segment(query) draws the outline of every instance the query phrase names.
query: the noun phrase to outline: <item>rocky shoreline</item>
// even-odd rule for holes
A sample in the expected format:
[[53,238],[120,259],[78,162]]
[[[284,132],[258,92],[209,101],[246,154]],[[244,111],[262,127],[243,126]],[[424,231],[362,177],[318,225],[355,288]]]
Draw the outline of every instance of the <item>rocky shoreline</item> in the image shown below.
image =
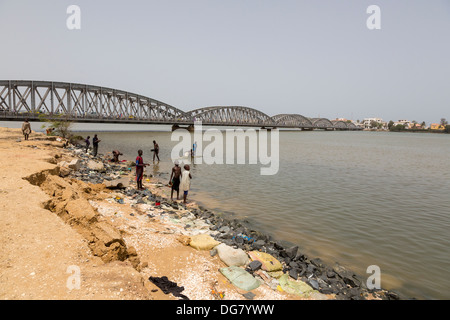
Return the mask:
[[[323,294],[315,297],[319,299],[358,300],[371,299],[394,300],[403,299],[397,293],[381,289],[375,289],[369,290],[366,286],[365,280],[353,272],[337,264],[330,266],[325,265],[320,258],[310,258],[299,252],[298,246],[291,246],[287,247],[280,243],[272,240],[271,236],[258,232],[244,222],[222,214],[218,214],[201,206],[187,208],[183,203],[172,202],[157,191],[165,187],[162,183],[156,183],[152,190],[139,191],[129,184],[133,181],[133,163],[117,164],[111,163],[108,158],[101,155],[95,158],[85,153],[82,146],[70,146],[66,149],[77,159],[76,164],[72,164],[73,169],[62,174],[94,185],[103,183],[124,196],[116,201],[121,202],[126,197],[133,207],[140,204],[155,207],[155,203],[159,203],[157,207],[165,209],[161,213],[182,221],[184,217],[176,212],[180,210],[189,212],[190,219],[185,219],[184,229],[192,232],[196,227],[195,221],[202,221],[208,231],[200,234],[207,234],[217,242],[210,249],[210,255],[214,256],[218,254],[219,243],[231,251],[230,255],[234,257],[244,252],[244,262],[232,262],[227,265],[238,265],[253,277],[268,285],[272,290],[289,291],[295,295],[295,290],[285,290],[294,283],[303,283],[308,285],[312,292]],[[264,268],[264,264],[257,259],[247,259],[252,252],[263,252],[275,260],[279,267],[272,270]],[[60,164],[62,168],[68,164]],[[154,177],[144,177],[147,180]],[[192,241],[192,237],[188,241]]]

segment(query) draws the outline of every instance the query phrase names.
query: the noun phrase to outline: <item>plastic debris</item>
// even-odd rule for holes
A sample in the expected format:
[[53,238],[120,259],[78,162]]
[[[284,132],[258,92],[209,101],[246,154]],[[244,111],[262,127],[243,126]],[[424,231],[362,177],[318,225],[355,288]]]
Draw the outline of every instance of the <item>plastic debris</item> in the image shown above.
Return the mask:
[[255,278],[249,273],[242,268],[234,266],[230,267],[222,268],[218,270],[232,283],[232,284],[241,289],[246,291],[250,291],[255,289],[259,287],[261,283],[258,279]]

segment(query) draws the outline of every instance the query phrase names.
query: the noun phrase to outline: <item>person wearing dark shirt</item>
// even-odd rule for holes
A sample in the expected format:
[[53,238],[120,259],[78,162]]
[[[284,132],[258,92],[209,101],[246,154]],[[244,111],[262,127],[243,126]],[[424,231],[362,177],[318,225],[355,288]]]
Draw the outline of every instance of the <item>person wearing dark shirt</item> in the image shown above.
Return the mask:
[[172,169],[172,172],[170,178],[169,184],[171,184],[171,201],[173,201],[173,194],[175,190],[177,193],[177,200],[179,200],[179,189],[181,173],[181,167],[179,166],[179,162],[176,160]]
[[97,134],[95,134],[93,140],[93,156],[95,157],[97,156],[98,148],[98,144],[101,140],[98,139]]
[[91,136],[88,136],[85,141],[86,145],[86,152],[87,154],[90,144],[90,139],[89,141],[90,137]]

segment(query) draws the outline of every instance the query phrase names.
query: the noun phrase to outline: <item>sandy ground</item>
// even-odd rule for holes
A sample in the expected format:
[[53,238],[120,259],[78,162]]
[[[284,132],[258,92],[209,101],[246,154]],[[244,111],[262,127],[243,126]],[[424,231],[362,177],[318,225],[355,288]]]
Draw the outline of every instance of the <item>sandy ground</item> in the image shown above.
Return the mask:
[[[165,294],[147,279],[151,276],[167,277],[186,289],[182,293],[193,300],[208,300],[217,299],[212,290],[222,292],[226,300],[245,300],[244,293],[231,284],[218,270],[226,266],[217,256],[211,257],[209,251],[199,251],[182,243],[179,238],[184,232],[183,225],[162,215],[158,211],[131,205],[127,203],[120,204],[112,200],[117,195],[105,188],[89,187],[76,183],[68,184],[57,176],[47,187],[35,185],[24,178],[43,171],[56,168],[55,158],[70,160],[70,156],[58,141],[50,141],[42,134],[32,132],[30,140],[24,141],[20,130],[0,128],[0,240],[2,244],[0,251],[0,299],[74,299],[120,299],[179,300],[171,294]],[[92,209],[96,225],[105,224],[113,229],[112,233],[119,232],[125,244],[128,254],[135,250],[135,258],[122,261],[93,254],[96,249],[83,226],[72,218],[56,214],[58,207],[57,192],[61,193],[58,199],[64,199],[66,207],[75,202],[73,194],[81,195],[79,201],[88,201],[90,208],[79,209],[78,216]],[[256,300],[287,300],[300,298],[270,288],[265,284],[252,291]],[[61,191],[50,189],[59,184],[63,186]],[[49,210],[49,203],[53,204],[53,212]],[[71,195],[67,195],[70,188],[74,189]],[[152,217],[146,216],[150,212]]]

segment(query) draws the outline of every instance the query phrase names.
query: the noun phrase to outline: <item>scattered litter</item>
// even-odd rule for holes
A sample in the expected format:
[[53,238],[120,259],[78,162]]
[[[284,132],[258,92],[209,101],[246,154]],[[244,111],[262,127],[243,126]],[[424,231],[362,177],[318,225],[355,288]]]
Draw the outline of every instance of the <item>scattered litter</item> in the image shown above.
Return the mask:
[[259,287],[261,283],[258,279],[255,278],[249,273],[240,267],[233,266],[225,268],[220,268],[219,270],[232,284],[241,289],[246,291],[250,291],[255,289]]
[[155,277],[151,276],[150,275],[149,280],[162,290],[165,294],[169,294],[170,293],[177,297],[181,298],[181,300],[189,300],[189,298],[180,292],[184,291],[184,287],[179,287],[176,283],[169,280],[166,276],[160,277]]

